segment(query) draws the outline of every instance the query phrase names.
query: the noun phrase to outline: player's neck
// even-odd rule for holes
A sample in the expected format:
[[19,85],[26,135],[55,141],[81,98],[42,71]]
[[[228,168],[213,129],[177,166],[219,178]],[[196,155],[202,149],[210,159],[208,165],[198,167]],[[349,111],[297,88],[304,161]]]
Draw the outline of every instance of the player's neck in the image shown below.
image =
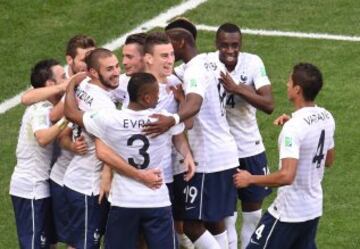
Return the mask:
[[167,77],[163,75],[160,75],[158,72],[148,69],[147,68],[146,72],[151,73],[153,76],[154,74],[154,76],[158,82],[159,83],[166,83],[167,81]]
[[195,47],[189,47],[185,54],[184,55],[182,59],[184,63],[187,63],[192,59],[197,56],[198,52],[197,53],[197,48]]
[[148,109],[148,108],[139,103],[135,102],[131,102],[131,100],[127,107],[129,109],[135,111],[140,111]]
[[294,100],[294,105],[296,110],[298,110],[305,107],[313,107],[315,106],[315,102],[313,101],[306,101],[302,99],[298,99],[300,100]]

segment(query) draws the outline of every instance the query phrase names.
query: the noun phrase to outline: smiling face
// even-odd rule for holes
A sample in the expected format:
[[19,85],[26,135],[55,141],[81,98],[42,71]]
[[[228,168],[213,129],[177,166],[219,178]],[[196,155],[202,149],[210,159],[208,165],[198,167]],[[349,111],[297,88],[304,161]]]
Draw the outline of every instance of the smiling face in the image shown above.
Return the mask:
[[225,32],[220,32],[216,40],[216,46],[219,51],[219,58],[221,62],[225,65],[228,70],[228,71],[232,71],[235,67],[237,63],[240,50],[241,46],[241,34],[238,32],[227,33]]
[[160,78],[166,78],[166,77],[171,75],[173,71],[174,61],[175,61],[174,50],[171,44],[171,43],[167,44],[162,44],[154,45],[152,51],[152,53],[147,53],[146,56],[146,61],[148,68],[149,72],[150,71],[155,75]]
[[114,55],[108,57],[102,58],[99,59],[99,69],[97,72],[99,81],[107,88],[112,89],[114,89],[118,86],[119,82],[120,69],[118,60],[116,56]]
[[131,44],[124,45],[123,50],[123,56],[122,63],[124,66],[125,71],[126,75],[130,76],[134,74],[135,73],[144,71],[145,66],[143,58],[144,58],[142,53],[141,55],[141,53],[139,45],[135,43],[131,43]]

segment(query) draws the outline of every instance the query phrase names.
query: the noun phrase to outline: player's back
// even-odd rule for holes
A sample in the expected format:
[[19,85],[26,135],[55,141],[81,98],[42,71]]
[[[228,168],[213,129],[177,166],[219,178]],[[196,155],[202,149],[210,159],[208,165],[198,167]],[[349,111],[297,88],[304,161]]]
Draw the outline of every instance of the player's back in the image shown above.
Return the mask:
[[[142,131],[145,124],[155,121],[150,116],[156,112],[151,109],[140,111],[135,111],[125,108],[121,111],[105,110],[85,114],[84,119],[84,123],[87,130],[96,136],[100,138],[131,165],[139,169],[144,170],[154,168],[163,168],[164,152],[170,144],[172,135],[180,133],[183,129],[183,125],[174,127],[167,132],[155,138],[145,136]],[[164,183],[159,189],[154,190],[135,180],[117,173],[115,173],[110,194],[110,200],[113,205],[124,207],[161,207],[170,205],[168,193]]]
[[286,221],[292,221],[297,222],[307,220],[318,217],[322,215],[322,202],[323,196],[321,183],[324,173],[326,155],[328,150],[334,148],[334,140],[335,122],[330,112],[323,108],[314,106],[316,107],[304,107],[292,114],[292,118],[285,124],[279,137],[280,153],[280,159],[289,157],[298,159],[296,175],[293,184],[278,188],[278,195],[273,205],[279,211]]

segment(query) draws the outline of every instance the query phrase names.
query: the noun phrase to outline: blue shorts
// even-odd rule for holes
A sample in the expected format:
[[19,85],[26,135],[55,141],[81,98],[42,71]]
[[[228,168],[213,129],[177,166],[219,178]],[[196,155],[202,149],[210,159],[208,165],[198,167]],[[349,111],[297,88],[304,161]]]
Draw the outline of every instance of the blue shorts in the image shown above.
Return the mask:
[[[266,175],[269,171],[267,163],[267,160],[265,152],[263,152],[257,155],[245,158],[239,158],[239,169],[250,171],[249,172],[254,175]],[[254,186],[248,186],[250,187],[242,188],[238,189],[238,196],[241,201],[246,202],[261,202],[266,196],[270,195],[272,191],[270,187]]]
[[271,249],[316,249],[316,245],[315,240],[317,227],[319,220],[319,218],[303,222],[293,223],[282,222],[273,217],[272,215],[266,212],[261,219],[255,231],[251,237],[250,241],[246,248],[247,249],[258,249],[262,248]]
[[212,173],[195,173],[194,177],[187,183],[184,179],[184,174],[175,175],[174,178],[174,218],[177,220],[199,220],[207,222],[216,222],[220,221],[226,217],[232,216],[236,207],[237,195],[237,191],[233,183],[233,176],[236,172],[236,168]]
[[51,197],[52,203],[52,212],[56,235],[59,242],[67,243],[66,238],[67,240],[68,234],[69,210],[69,206],[67,202],[65,191],[65,187],[59,185],[55,182],[51,180],[50,181],[50,190],[52,198]]
[[17,231],[19,242],[19,248],[24,249],[32,249],[49,248],[51,244],[56,244],[56,238],[53,229],[51,210],[51,198],[45,198],[36,200],[34,199],[27,199],[15,196],[11,196],[14,209],[15,217],[16,221]]
[[115,206],[111,206],[107,223],[105,237],[105,249],[136,249],[140,232],[144,235],[146,243],[149,249],[171,249],[175,248],[175,234],[172,216],[171,207],[153,208],[124,208]]
[[99,206],[98,201],[98,196],[88,196],[80,193],[68,188],[65,185],[65,190],[66,196],[69,206],[69,215],[68,236],[66,240],[68,244],[78,249],[97,249],[100,247],[100,243],[101,237],[104,233],[107,216],[109,208],[109,203],[105,200]]

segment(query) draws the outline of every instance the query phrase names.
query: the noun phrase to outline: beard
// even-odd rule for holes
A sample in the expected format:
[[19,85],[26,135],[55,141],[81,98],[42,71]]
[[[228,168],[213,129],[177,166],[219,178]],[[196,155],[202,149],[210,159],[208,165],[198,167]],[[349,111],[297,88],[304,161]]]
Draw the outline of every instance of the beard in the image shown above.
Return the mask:
[[100,72],[98,72],[99,78],[99,80],[101,83],[102,84],[106,87],[110,89],[116,89],[118,86],[118,84],[115,85],[111,83],[111,81],[113,78],[117,78],[118,80],[118,77],[114,76],[111,77],[107,80],[105,80],[103,76],[102,76]]

